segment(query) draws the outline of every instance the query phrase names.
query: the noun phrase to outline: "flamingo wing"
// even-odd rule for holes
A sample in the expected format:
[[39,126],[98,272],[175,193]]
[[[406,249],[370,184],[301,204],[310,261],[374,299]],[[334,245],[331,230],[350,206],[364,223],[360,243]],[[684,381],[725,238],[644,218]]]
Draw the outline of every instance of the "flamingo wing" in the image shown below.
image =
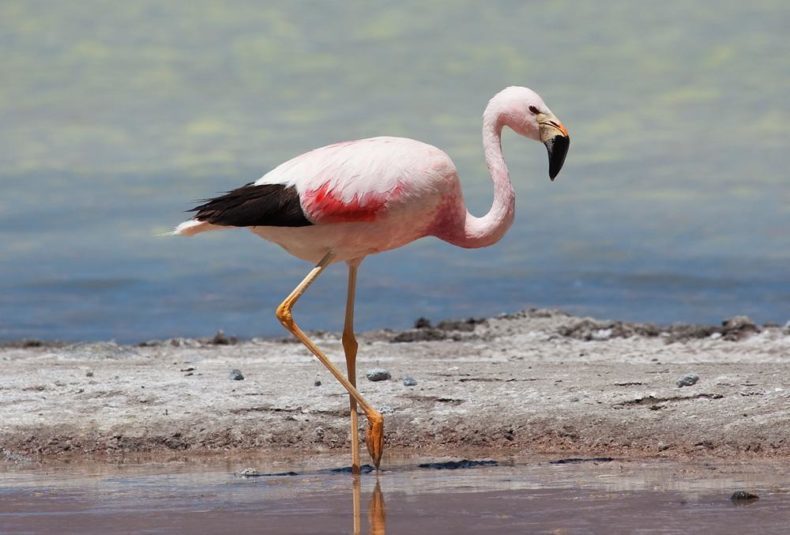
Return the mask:
[[373,221],[393,206],[435,188],[439,178],[455,169],[446,154],[432,146],[407,138],[379,137],[340,143],[319,148],[296,157],[280,165],[256,181],[209,200],[194,209],[196,222],[220,226],[248,227],[261,226],[292,227],[355,221]]

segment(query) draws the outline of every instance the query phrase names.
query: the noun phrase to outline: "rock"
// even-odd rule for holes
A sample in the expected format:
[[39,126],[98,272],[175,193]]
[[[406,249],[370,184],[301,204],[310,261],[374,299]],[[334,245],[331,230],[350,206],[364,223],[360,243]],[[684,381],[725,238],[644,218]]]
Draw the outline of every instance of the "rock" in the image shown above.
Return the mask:
[[87,370],[85,374],[86,377],[92,377],[94,376],[94,372],[91,370]]
[[392,377],[388,371],[383,368],[374,368],[368,371],[365,375],[368,379],[368,381],[389,381]]
[[688,373],[677,379],[676,383],[677,387],[691,386],[695,384],[699,381],[699,375],[692,373]]
[[235,345],[239,340],[235,337],[227,337],[222,330],[218,330],[217,332],[211,340],[210,343],[214,345]]
[[322,385],[322,384],[321,380],[317,379],[314,382],[314,386],[318,387]]
[[445,331],[460,331],[467,332],[474,331],[476,325],[486,322],[481,318],[468,318],[464,320],[448,320],[442,321],[437,325],[437,329]]
[[601,329],[591,332],[591,336],[593,340],[608,340],[612,337],[613,331],[609,328],[605,329]]
[[379,412],[383,415],[391,414],[396,411],[395,410],[392,406],[388,405],[382,405],[378,407]]
[[738,503],[749,503],[759,499],[759,496],[744,490],[736,490],[731,496],[731,501]]
[[736,316],[722,322],[722,336],[724,340],[733,341],[738,341],[757,333],[761,332],[761,328],[754,323],[748,316]]
[[240,381],[245,379],[242,373],[239,369],[232,369],[229,374],[229,378],[232,380]]
[[375,369],[368,370],[366,374],[367,379],[374,382],[388,380],[391,378],[390,372],[385,369],[381,368],[373,368]]
[[414,327],[416,329],[424,329],[431,328],[431,323],[429,319],[423,317],[419,317],[415,322]]
[[238,476],[242,478],[250,478],[259,477],[262,475],[258,471],[253,468],[246,468],[240,472],[239,471]]
[[405,343],[427,341],[438,341],[447,339],[448,337],[447,333],[438,329],[432,328],[420,328],[401,332],[392,338],[391,342],[396,343]]
[[413,378],[410,376],[405,376],[403,379],[403,385],[408,387],[415,386],[417,385],[417,381]]

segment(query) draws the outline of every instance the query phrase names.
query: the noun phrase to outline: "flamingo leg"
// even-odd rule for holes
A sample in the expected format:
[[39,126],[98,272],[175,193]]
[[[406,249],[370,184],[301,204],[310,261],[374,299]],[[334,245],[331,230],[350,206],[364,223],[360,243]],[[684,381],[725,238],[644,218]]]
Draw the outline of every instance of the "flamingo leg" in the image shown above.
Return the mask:
[[276,316],[283,326],[303,343],[319,360],[345,389],[365,413],[368,422],[366,438],[367,447],[374,464],[378,469],[383,451],[383,417],[361,395],[356,388],[301,329],[294,320],[292,312],[293,306],[315,280],[331,262],[335,255],[329,251],[276,309]]
[[[353,261],[348,263],[348,288],[344,328],[342,338],[346,361],[349,382],[356,388],[356,359],[358,344],[354,332],[354,310],[356,281],[359,262]],[[360,459],[359,444],[357,402],[351,394],[349,397],[351,425],[352,469],[352,474],[360,474]]]

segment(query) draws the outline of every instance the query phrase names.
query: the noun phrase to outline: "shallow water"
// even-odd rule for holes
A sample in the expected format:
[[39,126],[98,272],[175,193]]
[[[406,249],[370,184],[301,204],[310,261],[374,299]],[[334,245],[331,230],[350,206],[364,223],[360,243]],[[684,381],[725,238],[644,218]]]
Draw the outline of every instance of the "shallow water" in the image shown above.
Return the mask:
[[[225,464],[103,465],[13,470],[0,477],[0,530],[4,533],[39,532],[121,533],[125,532],[346,533],[683,533],[785,533],[790,520],[790,493],[785,467],[764,462],[736,464],[613,461],[552,464],[548,460],[500,461],[500,466],[450,470],[422,469],[416,459],[399,459],[378,475],[366,474],[359,479],[318,468],[322,461],[256,464],[275,474],[293,470],[297,475],[275,475],[247,478],[238,476],[244,465],[232,461]],[[729,500],[734,488],[758,493],[759,500],[740,506]]]
[[[788,2],[666,2],[644,5],[622,0],[581,6],[576,2],[469,2],[395,3],[374,7],[353,3],[236,2],[231,8],[198,1],[182,5],[148,0],[126,4],[7,1],[0,9],[1,70],[0,99],[0,338],[138,341],[158,337],[209,335],[219,328],[240,337],[281,333],[270,311],[304,275],[307,266],[244,231],[186,240],[155,237],[178,223],[195,201],[252,180],[291,156],[325,143],[386,133],[423,139],[444,149],[456,160],[471,209],[480,215],[490,203],[491,193],[480,146],[480,115],[488,97],[509,83],[535,87],[572,132],[572,144],[565,168],[555,183],[548,182],[544,147],[507,136],[503,144],[519,198],[516,225],[500,245],[487,251],[462,251],[431,239],[365,262],[360,277],[359,328],[406,327],[418,316],[437,318],[489,315],[534,306],[562,307],[570,311],[626,320],[714,322],[738,313],[781,324],[790,318],[790,190],[787,186],[790,132],[790,42],[786,37],[790,13]],[[300,304],[297,314],[307,328],[337,329],[342,321],[343,269],[333,269]]]

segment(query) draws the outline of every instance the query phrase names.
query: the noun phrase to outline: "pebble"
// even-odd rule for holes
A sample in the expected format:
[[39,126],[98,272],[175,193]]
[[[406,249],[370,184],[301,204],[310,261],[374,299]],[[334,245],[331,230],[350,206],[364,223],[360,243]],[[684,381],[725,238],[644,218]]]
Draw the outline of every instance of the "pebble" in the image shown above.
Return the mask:
[[92,377],[94,376],[94,372],[91,370],[87,370],[85,374],[87,378],[88,377]]
[[431,328],[431,324],[430,320],[424,317],[420,317],[415,321],[414,326],[415,329],[422,329]]
[[218,330],[217,332],[211,340],[210,343],[216,345],[235,345],[238,341],[236,337],[230,337],[226,336],[222,330]]
[[415,386],[417,385],[417,381],[413,378],[410,376],[405,376],[403,379],[403,385],[408,387]]
[[316,386],[317,387],[322,385],[322,384],[321,380],[317,379],[314,382],[314,386]]
[[385,369],[381,368],[376,368],[367,371],[366,375],[367,379],[374,382],[388,380],[391,378],[390,372]]
[[612,329],[600,329],[592,332],[592,339],[597,340],[608,340],[612,337],[613,331]]
[[229,379],[238,381],[240,380],[244,380],[244,377],[242,373],[239,369],[232,369],[229,374]]
[[676,381],[676,385],[680,388],[680,387],[691,386],[695,384],[699,381],[699,375],[692,373],[687,373],[681,377]]
[[260,477],[261,475],[258,471],[253,468],[246,468],[239,472],[239,477],[246,478]]

